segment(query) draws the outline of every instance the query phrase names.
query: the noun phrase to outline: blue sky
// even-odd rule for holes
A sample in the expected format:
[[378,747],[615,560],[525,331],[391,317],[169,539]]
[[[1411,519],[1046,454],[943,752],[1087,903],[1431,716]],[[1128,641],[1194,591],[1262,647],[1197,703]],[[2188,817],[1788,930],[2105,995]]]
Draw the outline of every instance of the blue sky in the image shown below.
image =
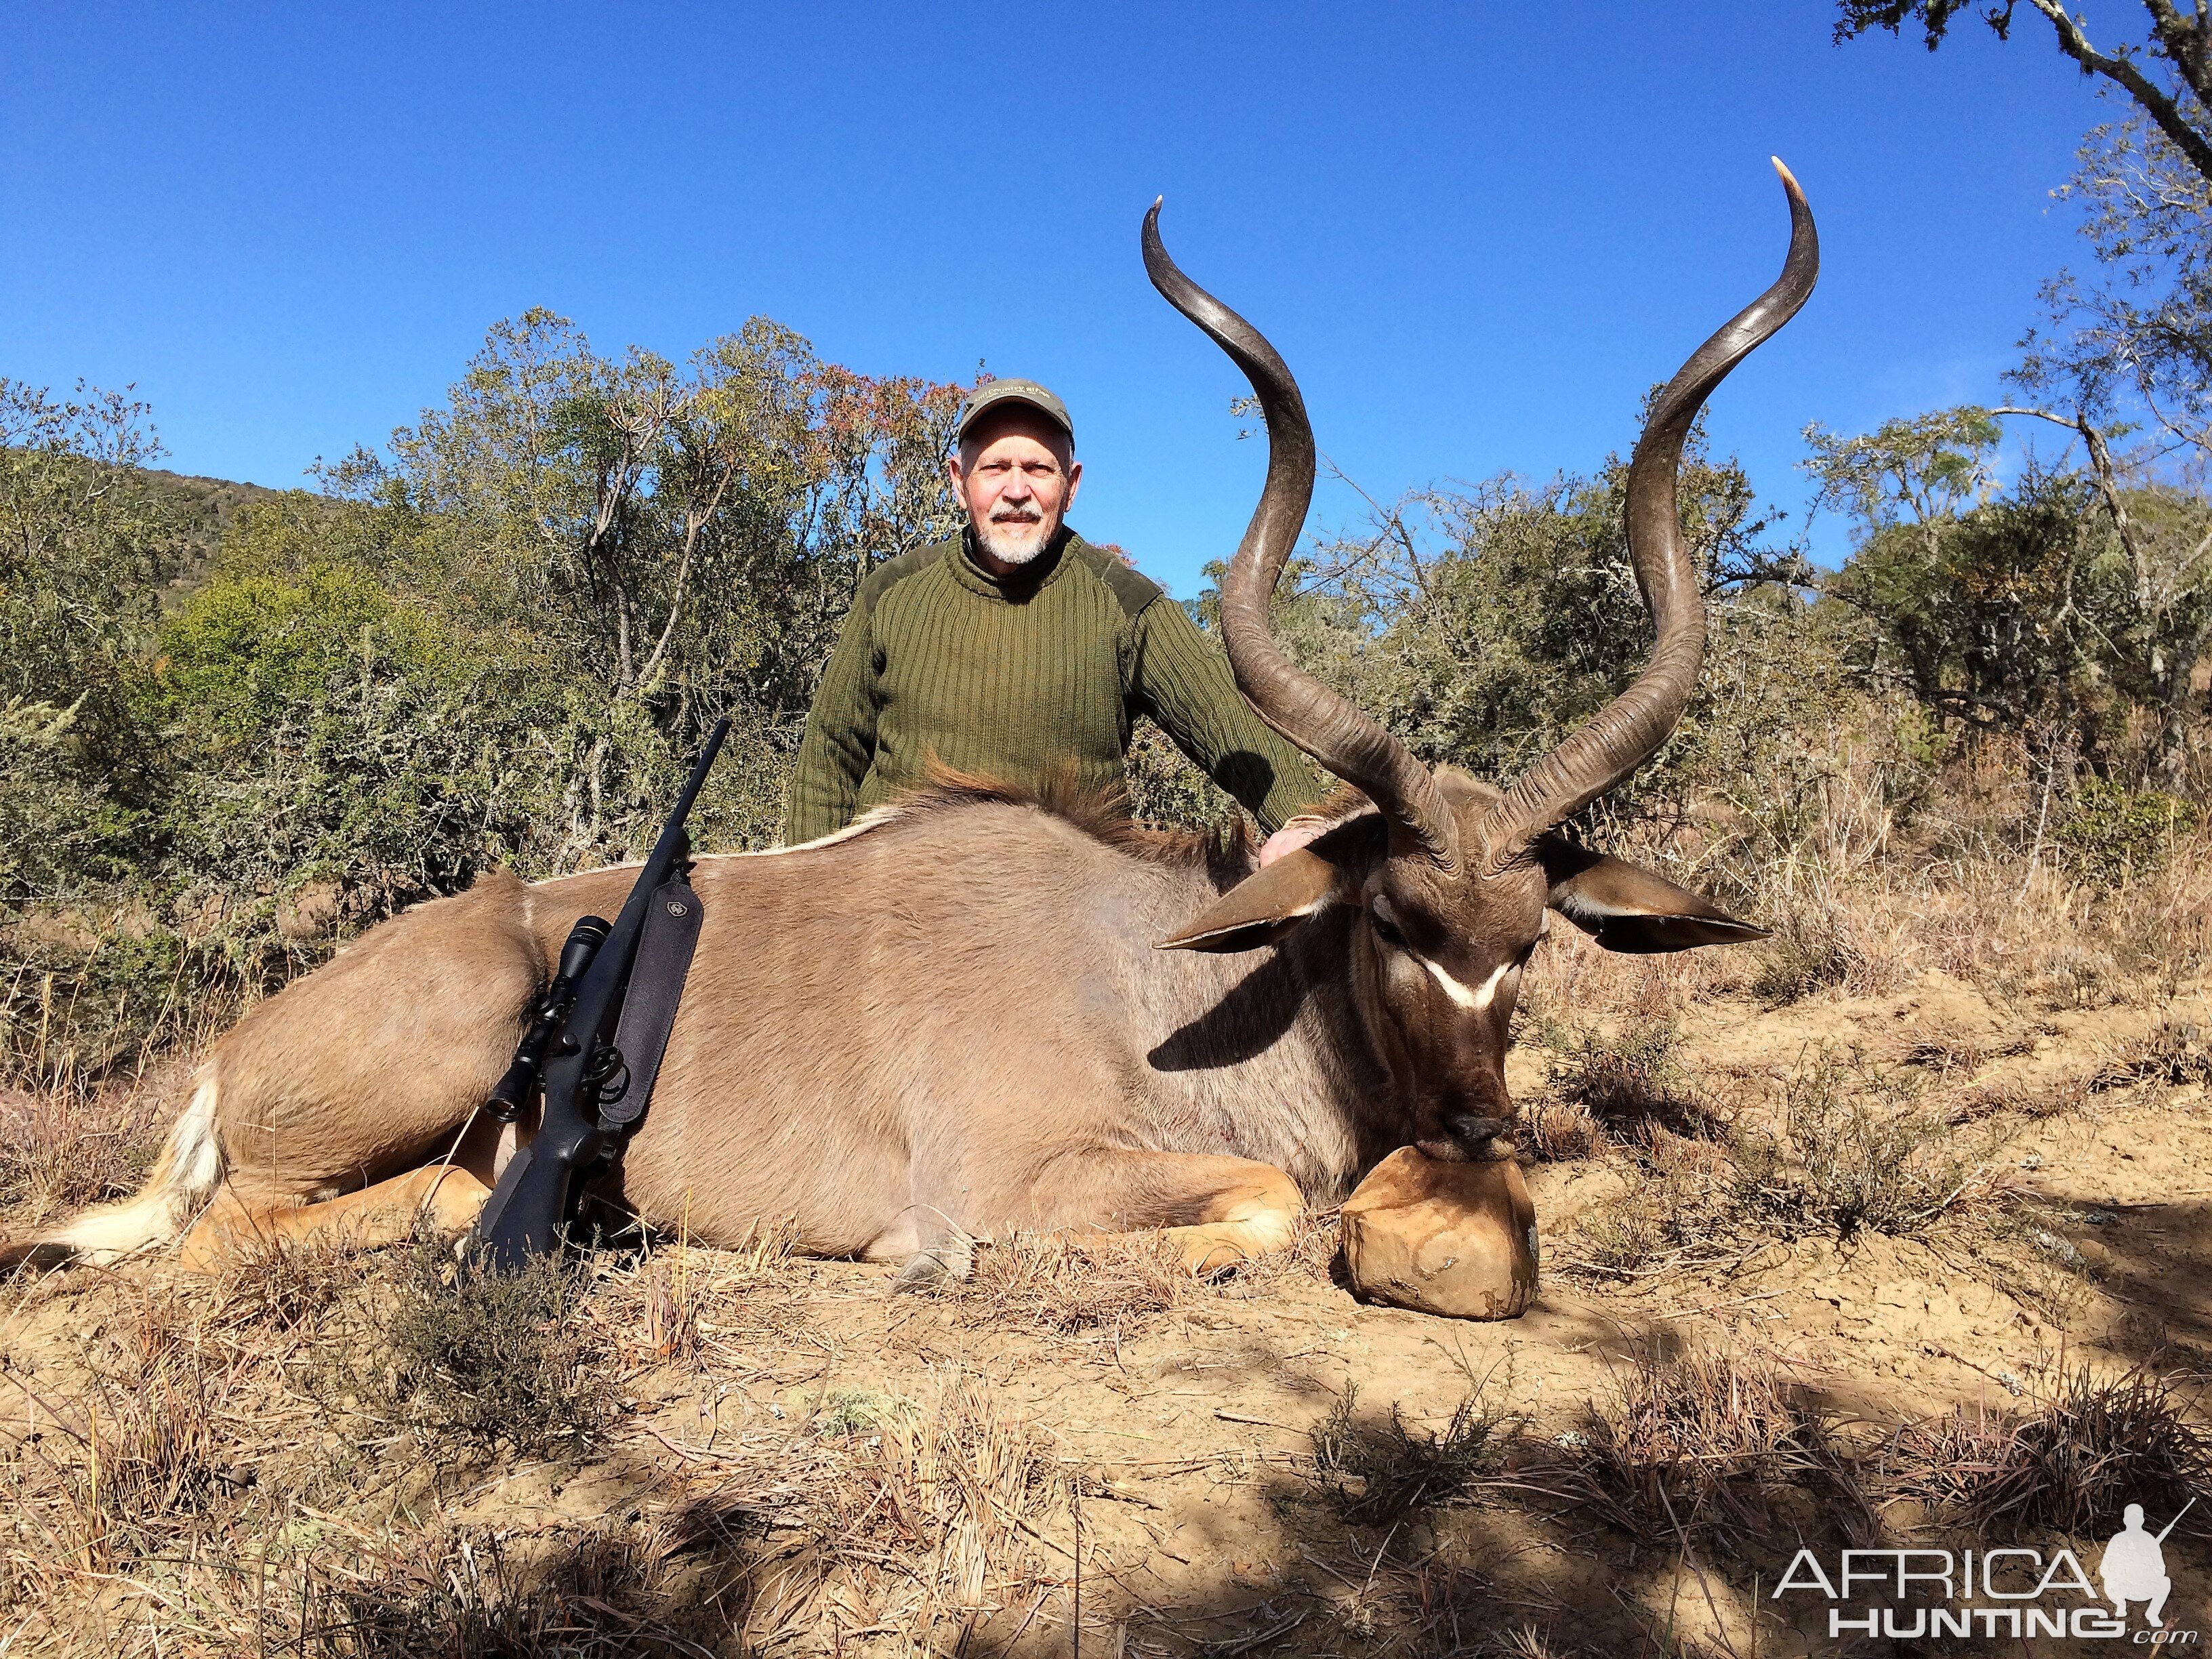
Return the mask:
[[[763,313],[859,371],[963,377],[979,362],[1054,385],[1074,410],[1087,476],[1076,522],[1188,596],[1239,535],[1263,465],[1259,444],[1237,442],[1235,369],[1150,290],[1137,256],[1140,214],[1163,191],[1168,243],[1188,270],[1267,331],[1301,380],[1323,450],[1377,497],[1433,481],[1589,468],[1632,442],[1638,398],[1774,274],[1787,228],[1768,154],[1790,162],[1822,224],[1825,276],[1808,310],[1717,394],[1711,428],[1772,501],[1802,513],[1801,428],[1813,419],[1847,431],[1949,402],[1995,399],[2041,279],[2080,255],[2067,210],[2050,201],[2082,131],[2109,113],[2031,18],[2008,47],[1965,23],[1940,55],[1885,36],[1832,48],[1830,6],[1811,0],[1553,5],[1310,6],[118,6],[15,3],[0,17],[0,374],[43,384],[136,382],[179,470],[283,486],[438,400],[493,320],[542,303],[574,319],[603,349],[638,343],[673,356]],[[1358,499],[1324,489],[1311,527],[1352,524]]]

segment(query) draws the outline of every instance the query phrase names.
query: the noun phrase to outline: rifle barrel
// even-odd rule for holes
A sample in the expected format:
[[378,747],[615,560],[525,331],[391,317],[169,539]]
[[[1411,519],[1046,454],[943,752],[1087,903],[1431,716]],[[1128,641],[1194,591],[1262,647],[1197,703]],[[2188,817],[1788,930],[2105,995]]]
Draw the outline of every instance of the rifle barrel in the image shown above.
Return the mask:
[[611,1042],[630,976],[646,910],[653,891],[668,880],[689,848],[685,823],[728,731],[730,720],[719,720],[617,920],[591,958],[560,1028],[575,1041],[567,1052],[551,1058],[541,1073],[544,1108],[537,1136],[512,1159],[471,1231],[472,1247],[499,1268],[512,1270],[524,1267],[532,1255],[553,1249],[573,1204],[574,1176],[598,1159],[608,1144],[590,1071],[601,1045]]
[[2192,1495],[2166,1528],[2156,1535],[2156,1541],[2162,1545],[2166,1539],[2193,1505],[2197,1500],[2196,1496]]

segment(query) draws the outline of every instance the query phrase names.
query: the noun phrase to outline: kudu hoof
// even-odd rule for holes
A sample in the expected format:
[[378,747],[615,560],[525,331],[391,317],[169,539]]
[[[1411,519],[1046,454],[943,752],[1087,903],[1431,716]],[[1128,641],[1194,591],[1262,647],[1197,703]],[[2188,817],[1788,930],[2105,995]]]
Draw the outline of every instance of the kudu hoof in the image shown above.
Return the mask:
[[939,1290],[968,1281],[974,1273],[973,1240],[956,1238],[930,1249],[921,1249],[908,1259],[891,1285],[892,1295]]
[[1538,1288],[1538,1248],[1533,1206],[1518,1164],[1509,1159],[1482,1162],[1439,1161],[1409,1146],[1393,1152],[1372,1170],[1341,1208],[1344,1250],[1353,1290],[1363,1299],[1449,1316],[1487,1320],[1515,1318],[1525,1312]]

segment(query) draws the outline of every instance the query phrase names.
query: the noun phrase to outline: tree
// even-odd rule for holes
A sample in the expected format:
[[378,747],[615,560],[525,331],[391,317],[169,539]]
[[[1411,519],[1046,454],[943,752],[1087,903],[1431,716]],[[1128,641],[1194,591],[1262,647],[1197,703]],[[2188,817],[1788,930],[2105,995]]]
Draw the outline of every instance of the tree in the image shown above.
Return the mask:
[[84,387],[64,398],[0,377],[0,905],[58,894],[95,872],[112,875],[143,854],[164,766],[160,743],[144,716],[143,658],[159,616],[158,586],[181,551],[182,532],[171,514],[143,487],[139,471],[161,453],[144,404],[128,395]]
[[[2008,495],[1999,492],[1992,469],[2003,415],[2045,412],[1964,408],[1886,422],[1871,434],[1840,439],[1815,424],[1805,430],[1820,504],[1840,507],[1855,524],[1853,556],[1823,590],[1869,623],[1853,659],[1869,684],[1906,692],[1942,720],[1972,733],[2036,734],[2045,758],[2087,758],[2098,771],[2151,769],[2170,781],[2179,770],[2192,672],[2212,627],[2212,589],[2187,580],[2212,519],[2202,500],[2182,492],[2112,485],[2108,465],[2078,476],[2034,465]],[[2138,710],[2155,723],[2147,750],[2136,756],[2125,751]]]
[[605,358],[566,319],[539,308],[495,326],[446,403],[393,434],[387,457],[359,451],[325,475],[346,498],[410,515],[434,532],[394,543],[410,549],[396,577],[425,593],[458,593],[477,614],[509,619],[572,687],[575,708],[561,730],[563,830],[554,866],[629,849],[708,725],[726,713],[736,722],[731,757],[717,774],[751,781],[732,823],[718,823],[716,798],[707,801],[701,824],[755,837],[773,826],[775,783],[854,586],[870,562],[940,533],[952,522],[941,466],[961,390],[913,380],[873,380],[818,362],[803,338],[763,318],[699,349],[682,368],[649,351]]
[[[2051,24],[2058,47],[2114,94],[2130,98],[2139,112],[2123,122],[2098,125],[2084,140],[2071,180],[2054,193],[2083,206],[2082,233],[2104,276],[2092,283],[2062,270],[2040,292],[2047,321],[2023,339],[2024,362],[2008,378],[2060,410],[2027,410],[2075,428],[2083,437],[2109,508],[2114,505],[2118,470],[2104,446],[2138,416],[2198,459],[2212,459],[2212,9],[2194,7],[2186,15],[2170,0],[2144,0],[2149,25],[2147,40],[2100,48],[2058,0],[2026,0]],[[1834,35],[1839,43],[1879,27],[1896,33],[1917,21],[1930,51],[1938,48],[1968,0],[1841,0]],[[1999,38],[2008,38],[2020,0],[2004,0],[1978,13]]]
[[1990,498],[1996,485],[1990,465],[2002,428],[1986,410],[1966,407],[1886,422],[1871,434],[1840,439],[1814,422],[1802,434],[1813,458],[1802,465],[1818,483],[1814,508],[1840,507],[1869,532],[1910,523],[1927,533],[1934,526]]
[[[2185,12],[2173,0],[2142,0],[2148,19],[2148,36],[2142,42],[2120,42],[2106,51],[2092,42],[2084,23],[2069,14],[2062,0],[2025,0],[2029,8],[2050,22],[2057,47],[2088,76],[2100,78],[2135,102],[2201,179],[2212,181],[2212,124],[2206,116],[2212,101],[2212,11],[2199,4]],[[1920,24],[1928,50],[1938,49],[1958,16],[1973,11],[2002,40],[2008,40],[2021,0],[1839,0],[1832,39],[1839,45],[1877,28],[1899,35],[1908,21]]]
[[[2182,781],[2194,669],[2205,651],[2205,613],[2212,600],[2212,541],[2191,528],[2201,516],[2197,482],[2212,465],[2212,8],[2144,0],[2148,27],[2142,40],[2100,46],[2059,0],[2025,0],[2051,24],[2058,49],[2137,111],[2127,120],[2099,125],[2084,138],[2072,179],[2055,194],[2078,203],[2098,275],[2089,280],[2063,270],[2040,289],[2045,319],[2022,338],[2023,361],[2005,377],[2030,396],[2023,404],[1986,411],[2051,422],[2081,441],[2083,464],[2124,564],[2124,610],[2104,619],[2114,631],[2113,667],[2124,659],[2160,721],[2159,771],[2168,787]],[[1841,0],[1836,40],[1917,22],[1931,51],[1969,7],[1964,0]],[[2002,39],[2008,39],[2021,0],[2004,0],[1974,11]],[[2121,453],[2114,443],[2135,433],[2148,440]]]
[[[1276,629],[1291,653],[1395,731],[1426,762],[1456,763],[1492,780],[1509,780],[1612,700],[1639,672],[1650,650],[1651,625],[1629,561],[1623,519],[1626,464],[1616,456],[1594,477],[1564,476],[1536,486],[1506,474],[1469,488],[1423,491],[1375,512],[1368,533],[1319,545],[1291,573]],[[1707,455],[1699,428],[1686,455],[1680,493],[1683,526],[1706,595],[1711,632],[1706,672],[1684,721],[1653,764],[1609,798],[1603,811],[1671,831],[1687,823],[1694,792],[1771,796],[1799,726],[1821,723],[1819,654],[1805,649],[1812,617],[1794,591],[1810,574],[1798,549],[1775,542],[1776,516],[1761,513],[1742,467]]]

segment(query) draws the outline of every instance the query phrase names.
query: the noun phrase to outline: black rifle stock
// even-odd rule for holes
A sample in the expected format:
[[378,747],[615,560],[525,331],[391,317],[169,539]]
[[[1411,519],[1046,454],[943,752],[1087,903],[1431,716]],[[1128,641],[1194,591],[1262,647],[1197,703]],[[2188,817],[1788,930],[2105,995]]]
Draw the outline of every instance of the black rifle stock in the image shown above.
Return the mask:
[[[623,1066],[613,1042],[653,894],[690,860],[686,821],[729,728],[727,719],[719,720],[613,926],[586,917],[570,936],[552,988],[541,1000],[512,1067],[488,1103],[495,1116],[510,1117],[523,1109],[541,1076],[544,1108],[537,1136],[512,1158],[471,1231],[466,1249],[472,1256],[500,1270],[515,1270],[556,1247],[576,1204],[580,1176],[607,1152],[611,1138],[599,1113],[602,1089]],[[593,950],[589,936],[596,931],[604,937]],[[569,971],[584,960],[579,978]]]

